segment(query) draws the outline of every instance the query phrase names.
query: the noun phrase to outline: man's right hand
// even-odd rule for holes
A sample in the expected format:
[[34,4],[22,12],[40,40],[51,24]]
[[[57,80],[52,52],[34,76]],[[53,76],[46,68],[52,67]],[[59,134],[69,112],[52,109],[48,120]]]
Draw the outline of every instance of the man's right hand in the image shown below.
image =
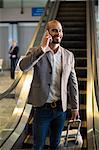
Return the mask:
[[44,35],[42,41],[41,46],[43,49],[47,49],[45,48],[48,47],[50,40],[52,40],[52,37],[49,33],[47,29]]

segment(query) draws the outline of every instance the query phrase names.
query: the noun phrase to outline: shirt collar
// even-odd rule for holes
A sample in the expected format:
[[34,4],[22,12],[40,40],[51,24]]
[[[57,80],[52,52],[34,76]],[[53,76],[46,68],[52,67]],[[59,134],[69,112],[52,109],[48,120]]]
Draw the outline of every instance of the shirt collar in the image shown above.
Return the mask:
[[[46,46],[46,51],[49,52],[49,51],[53,53],[54,54],[52,49],[48,46],[47,48]],[[61,53],[61,49],[59,45],[58,50],[55,54],[60,53]]]

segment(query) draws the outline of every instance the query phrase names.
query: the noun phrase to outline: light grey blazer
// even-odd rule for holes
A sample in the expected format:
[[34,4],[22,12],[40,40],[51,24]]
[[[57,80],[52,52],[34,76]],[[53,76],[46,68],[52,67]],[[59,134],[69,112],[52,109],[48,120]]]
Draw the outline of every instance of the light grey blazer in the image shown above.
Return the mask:
[[[42,106],[45,102],[46,103],[49,93],[50,87],[52,80],[52,67],[49,52],[46,52],[44,55],[38,62],[34,67],[34,74],[29,94],[29,104],[30,102],[33,106],[38,107]],[[79,109],[79,101],[78,90],[78,86],[77,79],[74,67],[74,57],[72,53],[66,49],[65,49],[60,46],[60,48],[62,52],[62,66],[61,85],[61,95],[62,105],[63,111],[66,111],[67,107],[67,90],[69,89],[70,100],[70,104],[72,109]],[[43,53],[42,48],[40,47],[36,48],[31,48],[26,55],[20,62],[19,65],[21,70],[24,71],[25,71],[30,68],[34,61],[38,59]]]

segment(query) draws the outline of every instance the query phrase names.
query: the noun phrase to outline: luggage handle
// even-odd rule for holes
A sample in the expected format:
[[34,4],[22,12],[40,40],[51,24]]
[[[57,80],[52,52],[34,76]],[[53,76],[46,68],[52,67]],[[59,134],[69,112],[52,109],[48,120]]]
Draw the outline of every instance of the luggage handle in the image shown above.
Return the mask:
[[68,140],[69,134],[68,133],[70,128],[72,124],[77,122],[78,124],[78,128],[77,133],[75,139],[75,144],[78,144],[77,140],[79,132],[80,132],[81,122],[81,120],[79,119],[75,119],[77,120],[69,120],[67,126],[67,132],[65,136],[64,146],[67,146],[68,144]]

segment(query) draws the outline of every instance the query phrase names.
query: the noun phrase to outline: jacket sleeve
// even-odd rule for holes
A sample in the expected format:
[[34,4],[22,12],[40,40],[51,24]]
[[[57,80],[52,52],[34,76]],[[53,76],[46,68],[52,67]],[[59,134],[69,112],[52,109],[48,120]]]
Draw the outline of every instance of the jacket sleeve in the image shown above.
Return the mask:
[[35,60],[36,61],[41,55],[45,52],[43,52],[41,47],[37,47],[39,48],[33,48],[29,49],[29,50],[24,57],[20,60],[19,65],[20,69],[23,71],[28,71],[32,66]]
[[74,67],[74,57],[72,53],[71,65],[72,63],[71,68],[71,70],[68,82],[69,97],[69,99],[72,111],[73,110],[79,110],[79,98],[78,87],[78,83],[75,70]]

